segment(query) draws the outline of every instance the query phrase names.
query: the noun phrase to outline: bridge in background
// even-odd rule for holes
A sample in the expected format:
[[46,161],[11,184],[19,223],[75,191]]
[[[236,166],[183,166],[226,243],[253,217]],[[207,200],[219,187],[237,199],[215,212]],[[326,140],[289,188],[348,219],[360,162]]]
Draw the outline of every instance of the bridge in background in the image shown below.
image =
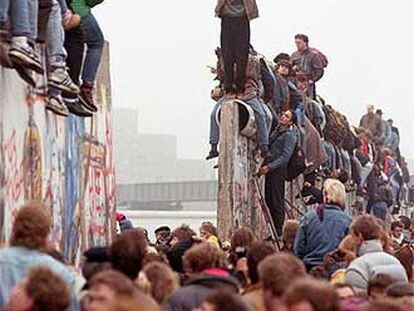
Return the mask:
[[198,202],[212,202],[217,200],[217,196],[218,182],[213,180],[208,181],[173,182],[157,183],[126,184],[117,186],[117,205],[124,208],[131,209],[147,209],[167,208],[180,209],[181,203]]

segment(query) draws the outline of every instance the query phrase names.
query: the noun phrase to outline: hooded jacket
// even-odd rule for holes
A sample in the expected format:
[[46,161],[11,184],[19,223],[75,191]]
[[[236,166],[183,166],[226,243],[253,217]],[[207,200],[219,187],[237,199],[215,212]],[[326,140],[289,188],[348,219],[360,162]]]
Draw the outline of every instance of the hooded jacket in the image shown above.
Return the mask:
[[185,285],[168,298],[164,304],[163,309],[170,311],[191,311],[195,308],[198,308],[212,291],[219,289],[224,289],[238,294],[240,286],[237,280],[225,271],[220,269],[210,269],[204,271],[200,274],[192,278],[185,283]]

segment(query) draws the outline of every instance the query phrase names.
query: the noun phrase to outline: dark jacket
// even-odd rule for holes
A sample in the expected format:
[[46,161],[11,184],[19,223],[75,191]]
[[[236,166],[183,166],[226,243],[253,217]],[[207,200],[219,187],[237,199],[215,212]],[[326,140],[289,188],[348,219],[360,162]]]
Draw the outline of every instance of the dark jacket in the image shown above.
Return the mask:
[[299,66],[301,73],[305,75],[309,79],[315,82],[321,79],[324,73],[324,65],[319,55],[310,49],[308,49],[302,52],[297,51],[292,54],[291,58],[294,66]]
[[[294,248],[295,255],[302,259],[307,265],[322,265],[324,257],[327,253],[336,249],[343,238],[348,234],[348,230],[351,222],[351,217],[342,210],[339,206],[333,205],[325,205],[323,209],[317,212],[317,209],[313,208],[304,215],[301,220],[299,229],[295,239]],[[321,212],[324,215],[321,217]]]
[[234,293],[239,293],[239,284],[237,280],[231,276],[226,276],[214,274],[210,272],[206,271],[205,272],[187,281],[185,285],[168,298],[164,304],[163,309],[170,311],[191,311],[195,308],[199,307],[211,292],[218,289],[230,291]]
[[288,164],[298,140],[297,133],[293,129],[284,127],[279,125],[271,134],[269,140],[269,148],[272,154],[272,161],[267,164],[271,171],[280,168],[285,168]]
[[[243,2],[247,17],[249,20],[253,20],[259,16],[256,0],[243,0]],[[224,6],[228,0],[218,0],[216,5],[215,12],[216,16],[221,17],[222,17],[222,10]]]
[[379,187],[378,188],[377,192],[375,196],[375,200],[377,203],[381,202],[385,202],[389,208],[393,203],[393,197],[392,192],[387,186],[383,185]]

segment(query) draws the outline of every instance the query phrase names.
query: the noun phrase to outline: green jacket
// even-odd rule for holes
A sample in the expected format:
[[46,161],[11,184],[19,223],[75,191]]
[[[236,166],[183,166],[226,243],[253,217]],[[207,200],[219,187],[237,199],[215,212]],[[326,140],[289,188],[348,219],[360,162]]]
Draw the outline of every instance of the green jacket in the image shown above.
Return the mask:
[[72,0],[72,3],[71,3],[74,13],[80,15],[81,17],[82,18],[90,14],[91,12],[91,8],[87,5],[86,0]]

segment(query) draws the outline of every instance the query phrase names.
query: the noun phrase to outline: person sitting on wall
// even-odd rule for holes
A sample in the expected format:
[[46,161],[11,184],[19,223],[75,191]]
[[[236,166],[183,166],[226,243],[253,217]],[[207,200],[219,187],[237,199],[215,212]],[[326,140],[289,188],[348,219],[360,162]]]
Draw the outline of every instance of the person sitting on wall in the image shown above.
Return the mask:
[[[251,48],[248,60],[246,72],[246,82],[244,92],[237,95],[237,98],[243,101],[251,107],[254,112],[260,149],[261,153],[264,158],[269,158],[271,155],[269,151],[269,142],[268,127],[263,103],[260,99],[260,91],[259,87],[261,78],[260,71],[260,62],[256,56],[256,52]],[[231,95],[227,94],[218,100],[211,114],[210,131],[210,142],[211,148],[206,158],[208,160],[218,157],[219,153],[218,148],[220,129],[216,118],[217,112],[222,102],[235,97]],[[220,55],[216,72],[220,81],[224,81],[224,71],[222,58]]]
[[265,188],[265,193],[266,201],[276,227],[277,234],[281,237],[285,216],[285,183],[286,169],[289,161],[293,153],[298,140],[297,133],[293,130],[292,126],[296,121],[296,114],[291,110],[287,110],[282,113],[279,126],[274,130],[270,136],[270,149],[272,153],[272,157],[271,160],[261,167],[257,176],[266,175]]

